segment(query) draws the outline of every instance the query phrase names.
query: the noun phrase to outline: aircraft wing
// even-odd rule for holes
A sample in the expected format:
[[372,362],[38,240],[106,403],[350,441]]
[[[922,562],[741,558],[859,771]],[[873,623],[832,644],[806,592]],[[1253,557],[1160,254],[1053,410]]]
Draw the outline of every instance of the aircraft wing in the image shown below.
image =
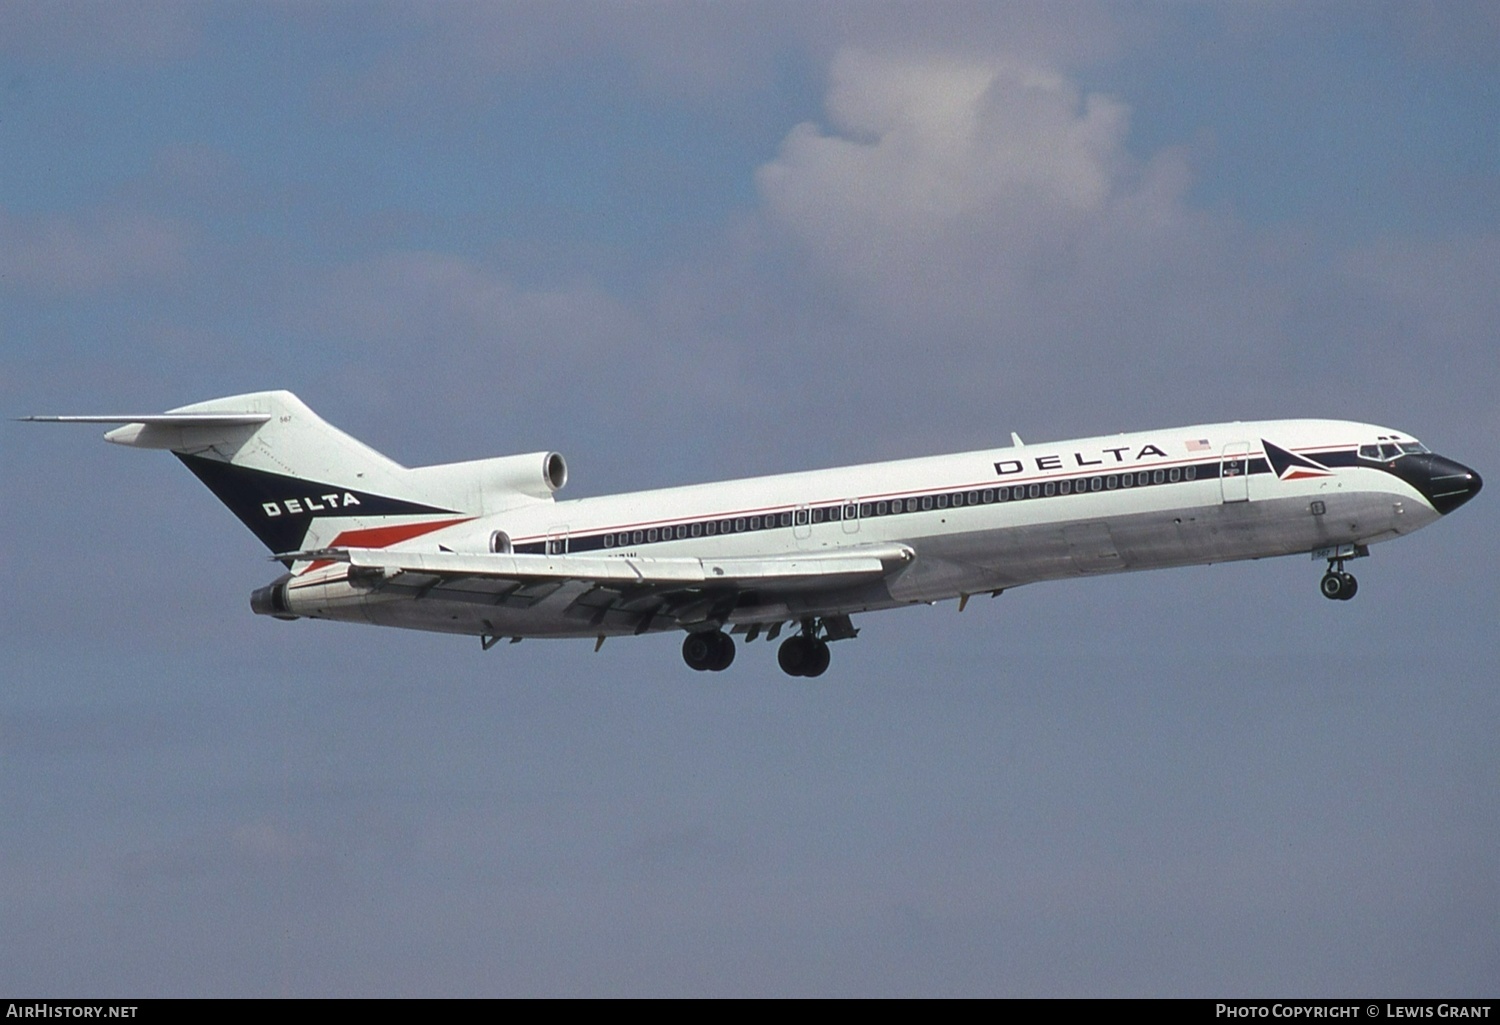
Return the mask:
[[908,564],[916,555],[908,545],[876,544],[828,552],[717,559],[608,557],[576,555],[432,553],[350,548],[291,553],[281,557],[348,562],[351,582],[391,593],[511,607],[530,607],[566,588],[573,594],[566,614],[598,625],[608,619],[611,625],[632,624],[642,633],[662,616],[685,625],[726,619],[740,593],[751,589],[764,596],[835,589],[878,580]]

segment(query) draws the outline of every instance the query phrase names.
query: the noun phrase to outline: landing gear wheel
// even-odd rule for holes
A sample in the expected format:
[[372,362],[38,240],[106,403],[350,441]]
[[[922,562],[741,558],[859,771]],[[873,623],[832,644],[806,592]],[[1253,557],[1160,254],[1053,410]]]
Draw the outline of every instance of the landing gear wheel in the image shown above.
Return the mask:
[[805,668],[809,664],[811,654],[808,641],[804,636],[794,635],[782,643],[778,650],[778,663],[783,672],[791,676],[802,676]]
[[1350,600],[1357,591],[1357,582],[1353,575],[1346,572],[1330,570],[1323,577],[1320,584],[1321,593],[1330,600]]
[[735,646],[731,637],[721,631],[713,630],[689,634],[684,640],[682,648],[683,659],[688,666],[696,671],[723,671],[733,662],[735,655]]
[[821,640],[816,640],[811,643],[811,657],[809,663],[804,669],[802,675],[809,678],[821,676],[829,667],[831,658],[828,644]]
[[801,677],[816,677],[822,675],[827,669],[830,663],[830,652],[826,642],[804,635],[796,635],[786,640],[778,650],[778,663],[781,669],[790,676]]

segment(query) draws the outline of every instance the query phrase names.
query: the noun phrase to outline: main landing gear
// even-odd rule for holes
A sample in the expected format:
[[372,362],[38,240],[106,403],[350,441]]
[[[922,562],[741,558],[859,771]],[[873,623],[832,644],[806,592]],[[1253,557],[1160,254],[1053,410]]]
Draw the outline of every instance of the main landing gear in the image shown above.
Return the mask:
[[733,639],[721,630],[713,630],[688,634],[683,643],[682,652],[684,660],[689,667],[698,671],[723,671],[733,662],[735,655],[735,645]]
[[829,666],[831,658],[827,642],[809,634],[796,634],[784,641],[778,650],[778,663],[781,669],[790,676],[815,677],[822,675]]
[[856,637],[858,633],[847,615],[821,617],[801,620],[801,632],[784,641],[778,651],[778,663],[781,669],[790,676],[811,678],[820,676],[828,669],[830,662],[829,642]]
[[[778,649],[778,663],[781,669],[791,677],[820,677],[830,666],[829,642],[852,638],[858,635],[847,614],[803,619],[800,623],[800,632],[787,638]],[[721,629],[707,629],[689,634],[683,641],[682,652],[685,663],[696,671],[721,671],[730,665],[735,655],[735,641]],[[752,623],[745,627],[745,641],[751,641],[762,635],[763,623]],[[775,639],[784,624],[783,620],[771,622],[764,635],[768,641]]]
[[1347,559],[1359,558],[1368,555],[1368,547],[1357,544],[1346,544],[1314,552],[1314,558],[1327,558],[1328,568],[1320,583],[1320,590],[1323,596],[1331,600],[1349,600],[1356,594],[1358,587],[1356,578],[1344,570],[1344,564]]

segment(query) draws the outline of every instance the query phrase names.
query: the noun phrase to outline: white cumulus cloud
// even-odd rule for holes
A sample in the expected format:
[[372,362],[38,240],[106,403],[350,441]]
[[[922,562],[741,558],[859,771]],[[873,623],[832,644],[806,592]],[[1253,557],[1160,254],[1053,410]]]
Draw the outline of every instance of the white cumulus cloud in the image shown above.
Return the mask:
[[1015,63],[932,56],[887,57],[846,49],[834,60],[827,100],[828,128],[802,123],[789,132],[776,159],[758,170],[758,184],[770,219],[808,252],[820,270],[884,306],[915,304],[927,314],[935,304],[993,314],[996,295],[1015,296],[1041,271],[1051,275],[1115,252],[1115,260],[1181,226],[1187,174],[1180,156],[1169,151],[1142,163],[1126,149],[1130,110],[1112,96],[1085,92],[1061,74]]

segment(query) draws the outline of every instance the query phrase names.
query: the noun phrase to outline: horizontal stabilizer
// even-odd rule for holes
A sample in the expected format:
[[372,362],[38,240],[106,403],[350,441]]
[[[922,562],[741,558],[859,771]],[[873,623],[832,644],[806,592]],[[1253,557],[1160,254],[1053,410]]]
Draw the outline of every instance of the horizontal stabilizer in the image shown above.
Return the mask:
[[79,423],[96,424],[140,424],[164,426],[194,427],[239,426],[261,424],[271,420],[271,413],[239,413],[235,414],[217,413],[175,413],[142,415],[79,415],[57,416],[29,416],[17,418],[21,422]]

